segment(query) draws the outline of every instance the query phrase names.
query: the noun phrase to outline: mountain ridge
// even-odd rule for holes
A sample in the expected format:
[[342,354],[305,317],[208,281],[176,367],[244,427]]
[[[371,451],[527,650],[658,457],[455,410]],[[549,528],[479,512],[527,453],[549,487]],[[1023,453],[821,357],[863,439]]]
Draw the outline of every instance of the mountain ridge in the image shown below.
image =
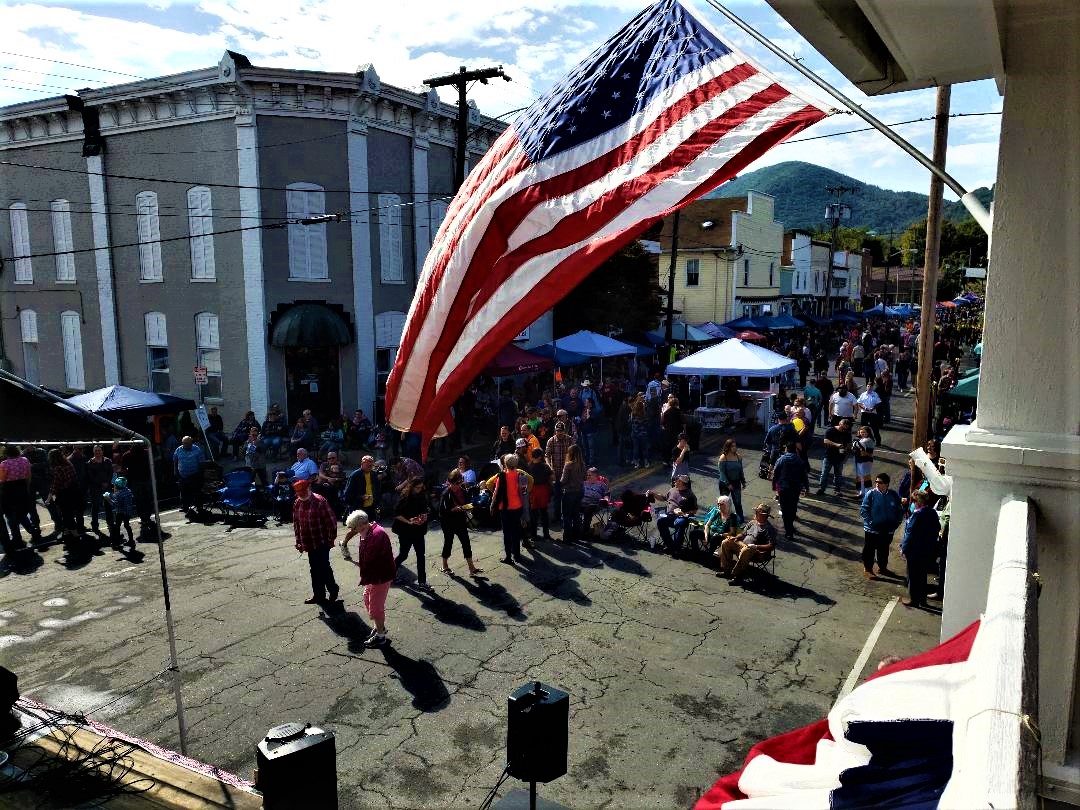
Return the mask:
[[[850,227],[866,227],[882,234],[904,231],[910,224],[926,219],[928,196],[917,192],[888,190],[819,165],[798,161],[788,161],[762,168],[730,180],[706,196],[710,198],[743,196],[752,190],[768,193],[776,199],[774,217],[788,230],[797,228],[814,230],[824,226],[824,212],[827,204],[833,199],[824,189],[828,186],[845,186],[857,188],[857,193],[845,195],[844,200],[852,209],[851,219],[843,224]],[[960,201],[945,200],[942,213],[947,220],[961,221],[970,216]],[[987,207],[993,198],[993,189],[982,187],[973,191]]]

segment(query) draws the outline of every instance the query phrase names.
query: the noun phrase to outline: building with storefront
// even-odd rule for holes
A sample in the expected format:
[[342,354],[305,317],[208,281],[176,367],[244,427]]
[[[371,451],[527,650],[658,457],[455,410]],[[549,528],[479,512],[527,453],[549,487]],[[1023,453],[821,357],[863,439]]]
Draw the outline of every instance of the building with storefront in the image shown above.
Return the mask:
[[793,311],[817,315],[823,313],[830,249],[829,243],[815,239],[810,231],[795,229],[784,234],[783,265],[792,269],[792,287]]
[[[238,420],[249,407],[261,419],[270,403],[279,402],[293,419],[305,407],[324,417],[358,407],[377,412],[422,264],[452,195],[457,108],[441,103],[434,91],[424,94],[384,85],[371,65],[353,74],[257,67],[240,54],[227,51],[215,67],[0,108],[0,223],[2,360],[17,373],[50,388],[71,393],[117,383],[198,398],[219,407],[228,422]],[[474,164],[506,125],[471,109],[468,164]],[[529,345],[551,339],[550,314],[531,328]],[[205,367],[207,383],[197,387],[192,372]]]

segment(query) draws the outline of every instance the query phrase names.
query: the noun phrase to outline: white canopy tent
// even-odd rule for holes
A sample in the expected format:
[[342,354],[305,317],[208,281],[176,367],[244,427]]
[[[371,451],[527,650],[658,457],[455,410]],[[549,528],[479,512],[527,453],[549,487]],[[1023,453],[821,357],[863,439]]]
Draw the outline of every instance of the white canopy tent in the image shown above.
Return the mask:
[[736,338],[732,338],[700,351],[667,366],[667,374],[692,375],[709,375],[751,377],[773,377],[798,367],[796,361],[760,346]]

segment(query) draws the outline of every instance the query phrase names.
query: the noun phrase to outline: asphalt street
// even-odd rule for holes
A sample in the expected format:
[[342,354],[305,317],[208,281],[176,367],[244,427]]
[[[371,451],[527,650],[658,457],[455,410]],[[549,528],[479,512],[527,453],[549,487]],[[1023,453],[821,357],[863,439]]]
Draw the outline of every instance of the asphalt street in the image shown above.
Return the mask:
[[[781,541],[775,575],[734,587],[698,562],[661,555],[640,544],[537,545],[521,569],[499,564],[501,537],[480,532],[472,545],[483,575],[476,579],[438,574],[441,532],[428,534],[430,596],[407,586],[392,589],[387,604],[391,646],[371,651],[361,645],[369,630],[354,567],[334,553],[332,562],[343,592],[344,613],[330,619],[302,601],[310,594],[306,561],[293,550],[291,528],[189,523],[176,513],[163,516],[191,755],[250,779],[256,744],[270,726],[300,718],[336,733],[341,807],[478,807],[505,762],[506,696],[523,683],[539,679],[571,693],[569,774],[540,788],[540,795],[572,807],[688,807],[719,775],[737,768],[753,742],[816,720],[828,711],[886,604],[903,592],[902,581],[865,581],[860,570],[861,530],[854,498],[803,500],[798,541]],[[107,549],[74,570],[60,563],[61,548],[44,549],[36,568],[0,577],[0,663],[18,673],[23,693],[61,708],[87,711],[116,727],[175,749],[178,737],[168,666],[156,545],[141,544],[133,555]],[[913,653],[936,644],[939,619],[933,613],[896,607],[866,664],[869,672],[883,655]],[[694,461],[695,490],[704,503],[715,498],[714,464],[720,435],[710,434]],[[756,478],[761,434],[741,436],[750,483],[744,505],[771,498],[768,482]],[[911,399],[896,400],[896,421],[884,431],[886,447],[907,448]],[[616,483],[661,489],[668,473],[658,465],[643,473],[626,471]],[[881,451],[877,465],[899,478],[903,452]],[[459,556],[450,563],[460,575],[466,568]],[[409,583],[415,569],[412,557],[404,566]],[[904,571],[894,542],[894,570]]]

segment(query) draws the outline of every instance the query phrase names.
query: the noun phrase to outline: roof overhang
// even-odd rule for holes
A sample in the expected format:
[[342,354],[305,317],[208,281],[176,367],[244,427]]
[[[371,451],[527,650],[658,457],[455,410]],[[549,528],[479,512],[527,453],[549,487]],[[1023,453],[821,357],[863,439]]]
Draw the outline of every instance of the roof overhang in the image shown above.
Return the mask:
[[1001,33],[1007,0],[806,0],[765,0],[849,80],[869,96],[992,78],[996,80],[1000,93],[1004,88],[1003,43]]

